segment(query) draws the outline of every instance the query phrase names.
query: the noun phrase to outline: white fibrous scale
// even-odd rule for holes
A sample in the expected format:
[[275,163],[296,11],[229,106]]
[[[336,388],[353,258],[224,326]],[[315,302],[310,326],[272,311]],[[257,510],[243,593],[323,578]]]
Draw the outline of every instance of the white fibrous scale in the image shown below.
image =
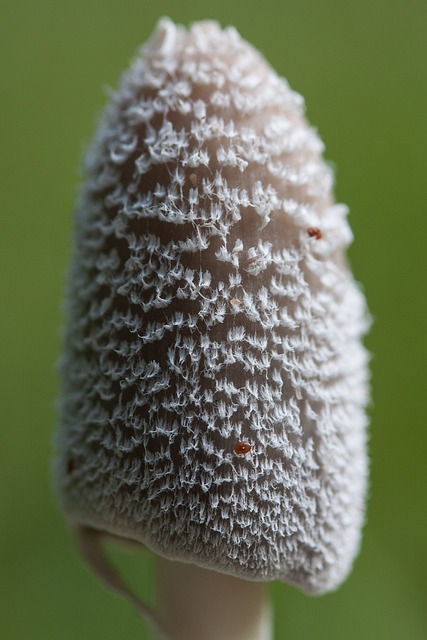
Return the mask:
[[56,483],[64,511],[73,525],[91,527],[141,542],[159,554],[248,579],[287,581],[312,594],[332,590],[346,577],[359,546],[364,510],[367,470],[366,448],[367,354],[360,341],[368,325],[364,299],[342,255],[351,240],[346,207],[333,201],[331,169],[322,158],[323,143],[305,120],[303,100],[232,27],[222,30],[215,22],[195,23],[188,31],[163,19],[124,77],[106,109],[88,154],[76,219],[76,231],[67,298],[59,431],[57,439]]

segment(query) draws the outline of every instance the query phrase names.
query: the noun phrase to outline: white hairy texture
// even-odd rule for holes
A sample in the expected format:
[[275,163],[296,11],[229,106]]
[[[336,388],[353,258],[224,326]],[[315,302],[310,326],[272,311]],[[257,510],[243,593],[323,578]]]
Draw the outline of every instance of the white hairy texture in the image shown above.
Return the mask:
[[[56,479],[62,507],[73,525],[88,526],[139,541],[159,554],[252,580],[284,580],[314,594],[334,589],[346,576],[358,550],[364,514],[367,469],[366,450],[367,354],[360,341],[367,327],[365,302],[342,255],[351,240],[345,206],[333,203],[331,170],[322,158],[323,145],[304,117],[304,101],[233,28],[221,30],[215,22],[196,23],[187,31],[163,19],[126,74],[106,110],[86,160],[86,177],[77,211],[75,244],[69,282],[64,356],[61,363],[62,393]],[[240,442],[251,446],[247,453],[235,453]]]

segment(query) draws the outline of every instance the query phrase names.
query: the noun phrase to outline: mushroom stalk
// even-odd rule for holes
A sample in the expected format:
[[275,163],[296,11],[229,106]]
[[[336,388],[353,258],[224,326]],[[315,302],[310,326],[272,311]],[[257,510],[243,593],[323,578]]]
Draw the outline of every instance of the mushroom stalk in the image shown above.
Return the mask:
[[[156,595],[158,614],[166,628],[170,630],[173,640],[271,640],[271,610],[267,597],[267,588],[265,583],[246,580],[202,568],[192,564],[172,561],[161,557],[156,557]],[[158,640],[158,636],[153,637]]]

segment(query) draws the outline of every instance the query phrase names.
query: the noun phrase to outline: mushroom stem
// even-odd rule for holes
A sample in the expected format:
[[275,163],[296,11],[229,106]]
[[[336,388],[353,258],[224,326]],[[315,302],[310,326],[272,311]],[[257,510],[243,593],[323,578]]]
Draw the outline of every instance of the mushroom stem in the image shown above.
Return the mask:
[[190,564],[172,561],[156,556],[156,596],[158,613],[164,625],[171,631],[173,640],[271,640],[271,610],[267,597],[267,589],[265,583],[245,580],[205,569]]

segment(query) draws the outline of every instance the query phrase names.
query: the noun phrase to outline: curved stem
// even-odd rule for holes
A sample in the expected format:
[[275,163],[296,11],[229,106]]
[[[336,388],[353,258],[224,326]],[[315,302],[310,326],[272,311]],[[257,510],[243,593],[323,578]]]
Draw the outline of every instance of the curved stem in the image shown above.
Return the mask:
[[243,580],[185,563],[171,561],[157,556],[155,562],[157,612],[166,628],[170,630],[173,640],[271,640],[271,612],[267,597],[267,589],[264,583]]

